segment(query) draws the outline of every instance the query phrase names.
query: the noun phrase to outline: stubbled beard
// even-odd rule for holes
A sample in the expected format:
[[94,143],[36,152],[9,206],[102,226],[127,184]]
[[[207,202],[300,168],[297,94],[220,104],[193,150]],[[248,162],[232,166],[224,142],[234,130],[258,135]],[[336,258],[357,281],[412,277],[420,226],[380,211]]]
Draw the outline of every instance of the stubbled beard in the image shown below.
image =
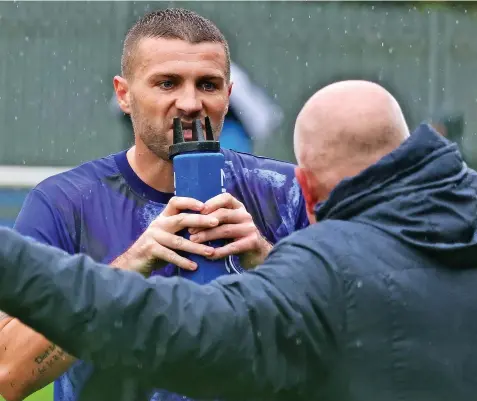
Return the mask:
[[166,130],[157,129],[145,119],[141,118],[140,114],[132,106],[131,115],[131,119],[135,136],[139,137],[149,150],[159,158],[165,160],[169,160],[168,154],[170,145]]
[[223,127],[224,123],[225,115],[224,115],[216,127],[212,127],[213,135],[215,139],[215,140],[219,140]]
[[159,132],[155,130],[151,125],[146,124],[142,124],[141,128],[137,132],[142,141],[152,153],[153,153],[159,158],[165,160],[169,160],[169,146],[171,145],[167,137],[167,132]]
[[[132,106],[131,118],[134,134],[138,136],[148,149],[159,158],[163,160],[169,160],[169,148],[172,143],[168,137],[168,129],[161,133],[161,130],[155,129],[152,124],[138,116],[133,107]],[[218,139],[223,127],[224,119],[223,119],[214,127],[212,127],[213,133],[216,140]]]

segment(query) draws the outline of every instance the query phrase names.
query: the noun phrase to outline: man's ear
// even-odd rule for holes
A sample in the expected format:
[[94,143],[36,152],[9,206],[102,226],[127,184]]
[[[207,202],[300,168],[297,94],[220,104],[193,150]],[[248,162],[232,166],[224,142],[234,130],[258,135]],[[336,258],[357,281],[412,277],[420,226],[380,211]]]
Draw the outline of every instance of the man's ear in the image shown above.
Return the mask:
[[300,186],[301,187],[306,206],[306,210],[309,215],[314,215],[314,206],[318,203],[317,190],[317,184],[316,179],[313,173],[309,170],[305,168],[296,166],[295,171],[295,175]]
[[131,110],[130,109],[130,98],[129,87],[128,83],[126,79],[120,76],[115,76],[113,80],[114,89],[115,91],[118,103],[122,111],[127,114],[130,114]]

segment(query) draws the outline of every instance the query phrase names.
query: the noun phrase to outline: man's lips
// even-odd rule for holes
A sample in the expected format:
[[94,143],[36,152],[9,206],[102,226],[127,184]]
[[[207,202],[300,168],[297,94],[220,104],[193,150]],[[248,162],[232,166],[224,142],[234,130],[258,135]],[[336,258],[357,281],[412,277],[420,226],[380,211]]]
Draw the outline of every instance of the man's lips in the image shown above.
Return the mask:
[[[183,136],[185,141],[191,141],[192,139],[192,123],[182,123],[182,130]],[[205,126],[203,125],[201,126],[204,137],[205,137]],[[173,129],[173,127],[170,128]]]
[[192,129],[188,129],[190,128],[186,129],[183,129],[183,134],[185,142],[186,141],[191,141],[192,139]]

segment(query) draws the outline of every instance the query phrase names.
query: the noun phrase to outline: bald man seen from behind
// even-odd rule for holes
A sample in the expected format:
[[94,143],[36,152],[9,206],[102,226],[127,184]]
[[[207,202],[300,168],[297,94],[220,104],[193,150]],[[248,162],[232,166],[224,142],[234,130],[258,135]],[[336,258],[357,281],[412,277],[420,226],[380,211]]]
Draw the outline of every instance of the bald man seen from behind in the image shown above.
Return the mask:
[[306,200],[311,225],[282,240],[260,267],[241,275],[222,277],[203,287],[179,278],[143,277],[135,272],[113,269],[81,256],[70,256],[51,248],[33,243],[6,229],[0,230],[0,309],[26,323],[74,356],[91,362],[110,373],[112,383],[125,375],[143,383],[200,399],[312,401],[474,401],[477,393],[477,318],[476,173],[466,167],[456,147],[425,124],[410,134],[397,101],[379,85],[363,81],[343,81],[322,88],[305,105],[297,118],[295,132],[296,174]]

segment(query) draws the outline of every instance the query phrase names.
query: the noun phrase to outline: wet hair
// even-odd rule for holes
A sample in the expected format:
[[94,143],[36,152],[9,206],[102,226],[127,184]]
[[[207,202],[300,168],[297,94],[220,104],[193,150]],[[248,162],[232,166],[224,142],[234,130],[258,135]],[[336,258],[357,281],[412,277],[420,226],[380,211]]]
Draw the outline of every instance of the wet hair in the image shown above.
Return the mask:
[[124,77],[130,76],[133,70],[135,49],[139,41],[144,38],[154,38],[179,39],[194,44],[208,42],[219,43],[223,45],[226,58],[226,73],[227,79],[230,79],[230,53],[228,43],[222,33],[213,22],[192,11],[179,8],[168,8],[154,11],[145,15],[136,22],[130,29],[126,35],[124,42],[121,63],[121,70]]

